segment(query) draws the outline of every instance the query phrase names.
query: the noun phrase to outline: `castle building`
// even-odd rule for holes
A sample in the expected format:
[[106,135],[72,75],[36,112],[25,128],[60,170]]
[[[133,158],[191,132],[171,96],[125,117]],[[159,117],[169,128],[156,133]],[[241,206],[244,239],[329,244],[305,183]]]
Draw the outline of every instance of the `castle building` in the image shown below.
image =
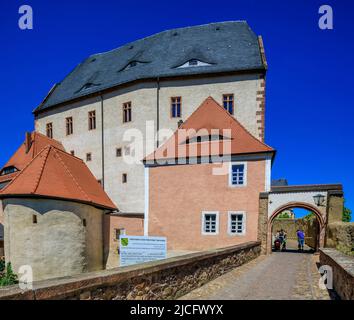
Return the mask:
[[167,238],[168,248],[172,250],[203,250],[222,247],[257,240],[258,236],[259,202],[260,193],[270,191],[271,181],[271,165],[275,154],[275,150],[257,139],[210,96],[197,109],[175,132],[173,136],[151,154],[144,159],[146,175],[145,235],[163,236]]
[[[43,101],[34,111],[36,131],[61,142],[67,151],[83,159],[114,203],[119,205],[120,217],[131,217],[138,220],[139,225],[143,224],[144,204],[144,167],[142,163],[127,164],[123,155],[141,153],[131,146],[131,141],[123,135],[131,129],[136,129],[140,132],[145,143],[140,160],[171,136],[181,122],[187,119],[208,96],[212,97],[220,104],[254,136],[260,141],[264,141],[265,105],[265,78],[267,67],[262,41],[243,20],[210,24],[169,30],[129,43],[111,51],[90,56],[81,63],[63,80],[54,86]],[[153,147],[147,148],[147,143]]]

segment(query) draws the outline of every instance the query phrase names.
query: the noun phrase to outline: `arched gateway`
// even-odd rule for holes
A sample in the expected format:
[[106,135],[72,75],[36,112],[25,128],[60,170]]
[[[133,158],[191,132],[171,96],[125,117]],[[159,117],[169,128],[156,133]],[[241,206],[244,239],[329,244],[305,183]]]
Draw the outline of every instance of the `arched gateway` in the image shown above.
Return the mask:
[[318,230],[318,247],[324,247],[326,243],[326,233],[328,224],[337,221],[341,221],[343,209],[343,192],[342,185],[337,184],[333,185],[314,185],[292,186],[282,186],[272,187],[270,192],[260,194],[258,239],[262,242],[262,253],[270,253],[272,244],[271,233],[272,227],[274,220],[279,214],[285,210],[295,208],[301,208],[306,209],[314,213],[317,219],[319,227]]

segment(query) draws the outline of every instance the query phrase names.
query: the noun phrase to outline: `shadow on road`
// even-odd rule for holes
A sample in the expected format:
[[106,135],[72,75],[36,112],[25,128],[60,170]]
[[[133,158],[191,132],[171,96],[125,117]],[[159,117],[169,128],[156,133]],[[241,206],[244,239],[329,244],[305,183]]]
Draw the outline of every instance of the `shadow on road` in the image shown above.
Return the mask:
[[276,252],[280,253],[284,252],[291,253],[301,253],[314,254],[316,251],[312,249],[304,250],[300,251],[297,249],[289,248],[287,249],[282,251],[276,250],[273,249],[272,252]]

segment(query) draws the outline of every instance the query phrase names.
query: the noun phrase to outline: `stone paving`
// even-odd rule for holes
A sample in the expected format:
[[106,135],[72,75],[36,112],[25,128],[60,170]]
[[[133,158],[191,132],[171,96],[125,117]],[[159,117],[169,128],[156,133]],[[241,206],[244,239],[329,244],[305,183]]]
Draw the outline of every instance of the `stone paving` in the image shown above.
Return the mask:
[[320,278],[317,268],[317,264],[319,256],[309,253],[298,253],[295,249],[287,252],[276,252],[267,256],[261,256],[254,260],[240,267],[235,269],[180,298],[180,299],[203,300],[218,300],[222,299],[229,300],[327,300],[335,298],[326,290],[320,289],[318,282]]

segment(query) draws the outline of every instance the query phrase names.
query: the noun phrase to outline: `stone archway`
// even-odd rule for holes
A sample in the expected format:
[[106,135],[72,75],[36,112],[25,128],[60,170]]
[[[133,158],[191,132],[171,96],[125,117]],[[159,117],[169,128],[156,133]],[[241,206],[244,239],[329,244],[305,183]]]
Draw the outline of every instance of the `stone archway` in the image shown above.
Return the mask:
[[[342,185],[305,185],[301,186],[290,186],[272,187],[271,191],[260,194],[258,226],[258,240],[261,241],[262,249],[262,253],[271,253],[271,228],[275,217],[281,212],[289,208],[294,208],[294,207],[307,209],[315,214],[319,223],[319,246],[323,248],[326,244],[327,227],[329,223],[341,221],[343,209],[343,194]],[[313,197],[320,193],[325,199],[320,205],[316,205]]]
[[314,206],[307,203],[299,202],[290,202],[278,208],[274,211],[269,219],[268,223],[267,238],[267,252],[271,253],[272,247],[272,228],[274,220],[278,215],[284,211],[289,209],[300,208],[308,210],[314,213],[317,219],[319,226],[318,234],[317,236],[318,242],[316,247],[316,251],[320,247],[324,247],[325,241],[325,235],[326,227],[325,218],[321,212]]

